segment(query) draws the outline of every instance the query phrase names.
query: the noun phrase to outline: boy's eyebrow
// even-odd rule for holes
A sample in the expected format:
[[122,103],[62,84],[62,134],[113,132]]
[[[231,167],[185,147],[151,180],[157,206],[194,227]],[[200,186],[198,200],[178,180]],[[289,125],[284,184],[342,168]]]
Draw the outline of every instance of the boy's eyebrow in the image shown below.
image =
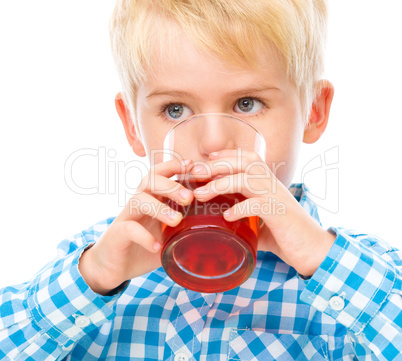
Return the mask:
[[[194,97],[194,94],[184,91],[180,90],[158,89],[146,96],[146,98],[148,98],[160,96],[167,96],[188,97]],[[255,88],[251,88],[241,89],[234,91],[226,93],[226,95],[234,96],[238,95],[238,96],[252,93],[256,93],[273,90],[278,91],[280,91],[280,89],[276,87],[266,86],[262,86],[264,87]]]
[[270,91],[274,90],[276,91],[280,91],[280,89],[276,87],[272,86],[261,86],[263,87],[247,88],[241,89],[231,92],[228,93],[228,95],[232,95],[233,96],[238,95],[238,96],[246,94],[258,93],[266,91]]
[[145,97],[148,98],[159,96],[167,96],[165,95],[172,96],[186,97],[190,97],[192,96],[191,93],[185,91],[177,90],[166,90],[163,89],[159,90],[155,90]]

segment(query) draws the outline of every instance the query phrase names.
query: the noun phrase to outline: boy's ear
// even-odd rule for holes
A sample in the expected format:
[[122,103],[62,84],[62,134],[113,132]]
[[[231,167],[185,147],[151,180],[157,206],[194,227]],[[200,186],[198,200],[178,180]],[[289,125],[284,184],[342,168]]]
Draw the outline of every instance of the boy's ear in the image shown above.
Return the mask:
[[316,93],[315,98],[313,102],[312,107],[309,118],[308,123],[305,127],[304,132],[303,142],[309,144],[316,142],[321,136],[324,132],[327,126],[329,117],[330,109],[332,102],[334,94],[334,88],[332,84],[327,80],[320,80],[317,84],[316,89]]
[[129,143],[135,154],[141,157],[146,156],[146,152],[141,140],[136,131],[134,123],[132,120],[129,110],[124,102],[122,94],[119,92],[115,98],[115,106],[118,114],[122,122],[125,131],[126,137]]

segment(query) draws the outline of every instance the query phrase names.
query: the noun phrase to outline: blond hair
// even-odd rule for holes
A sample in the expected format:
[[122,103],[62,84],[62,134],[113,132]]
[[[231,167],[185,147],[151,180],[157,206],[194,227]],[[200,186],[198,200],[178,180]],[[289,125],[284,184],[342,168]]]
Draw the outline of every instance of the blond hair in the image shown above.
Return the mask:
[[323,74],[326,36],[327,9],[325,0],[117,0],[110,24],[110,31],[113,55],[123,87],[125,99],[134,117],[135,111],[135,95],[139,86],[146,78],[147,72],[152,71],[152,60],[157,50],[167,42],[173,43],[179,31],[183,31],[196,45],[223,60],[236,64],[242,63],[255,64],[258,51],[273,44],[285,63],[288,78],[296,84],[298,90],[305,121],[308,116],[314,96],[315,84]]

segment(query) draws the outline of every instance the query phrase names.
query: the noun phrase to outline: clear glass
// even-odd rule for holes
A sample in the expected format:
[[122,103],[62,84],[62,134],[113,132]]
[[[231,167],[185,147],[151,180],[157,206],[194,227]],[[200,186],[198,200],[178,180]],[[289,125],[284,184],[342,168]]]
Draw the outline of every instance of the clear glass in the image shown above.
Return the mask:
[[[176,228],[162,224],[162,264],[167,274],[177,283],[189,289],[207,293],[222,292],[237,287],[248,279],[255,267],[260,221],[258,216],[245,217],[233,222],[226,221],[222,214],[225,210],[246,199],[241,193],[227,193],[218,195],[206,202],[195,200],[186,207],[166,198],[165,203],[183,214],[183,219]],[[163,161],[168,161],[175,157],[180,159],[192,159],[195,165],[204,166],[204,180],[195,180],[191,174],[178,174],[171,178],[189,189],[193,190],[211,181],[214,177],[208,178],[211,169],[207,165],[210,153],[226,149],[235,149],[239,160],[243,151],[254,151],[265,162],[266,145],[263,137],[256,128],[244,120],[226,114],[210,113],[192,116],[174,126],[168,133],[164,141]],[[231,164],[223,162],[228,169],[230,173]]]

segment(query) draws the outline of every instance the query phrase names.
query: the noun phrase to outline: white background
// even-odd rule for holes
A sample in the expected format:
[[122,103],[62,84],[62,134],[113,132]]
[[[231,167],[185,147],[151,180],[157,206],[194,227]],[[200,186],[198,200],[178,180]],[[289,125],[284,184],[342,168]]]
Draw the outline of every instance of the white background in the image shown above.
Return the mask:
[[[115,183],[124,184],[123,174],[133,188],[138,182],[139,168],[125,171],[136,159],[127,144],[124,133],[114,107],[114,96],[120,89],[109,46],[108,21],[114,2],[94,0],[55,0],[21,1],[1,0],[0,5],[0,216],[0,287],[25,281],[55,256],[57,244],[62,240],[109,216],[117,215],[124,195],[114,191]],[[317,144],[303,146],[295,181],[305,180],[317,200],[324,226],[344,226],[379,235],[397,247],[402,245],[400,233],[401,175],[401,147],[402,52],[401,45],[402,23],[402,3],[398,0],[371,1],[332,0],[330,6],[330,18],[326,76],[335,86],[335,98],[327,131]],[[86,148],[99,153],[101,169],[107,170],[99,175],[96,156],[81,157],[73,165],[72,177],[75,182],[86,188],[99,186],[96,195],[82,195],[72,191],[66,183],[64,166],[72,153]],[[114,171],[120,161],[120,177],[115,177]]]

